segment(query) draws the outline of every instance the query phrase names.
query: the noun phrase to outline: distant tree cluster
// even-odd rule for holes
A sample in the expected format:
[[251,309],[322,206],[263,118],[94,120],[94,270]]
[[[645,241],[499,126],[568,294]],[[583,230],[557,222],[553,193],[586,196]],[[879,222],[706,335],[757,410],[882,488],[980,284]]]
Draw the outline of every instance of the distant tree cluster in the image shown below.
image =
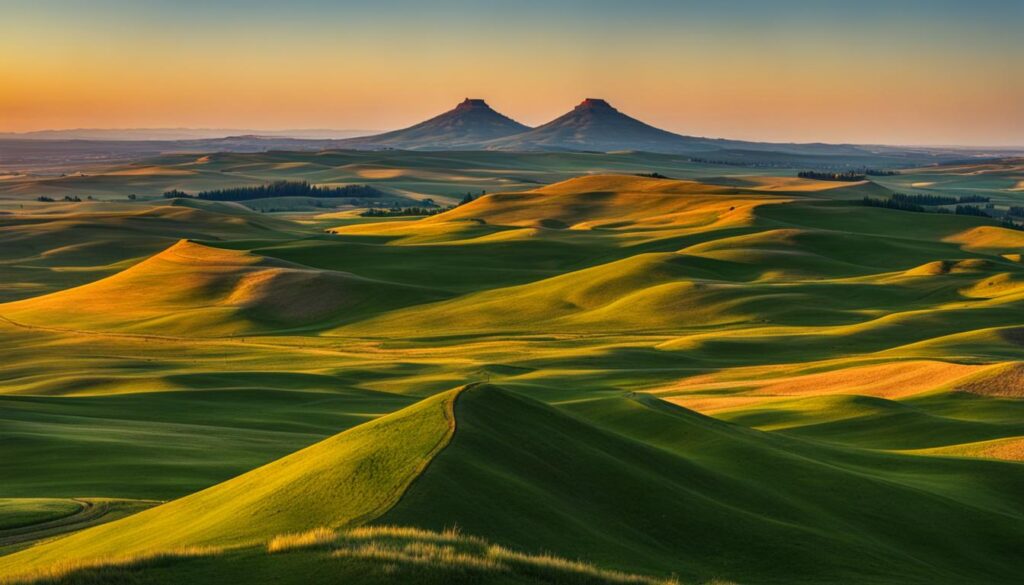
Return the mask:
[[1024,217],[1024,207],[1018,206],[1012,206],[1008,208],[1007,215],[1019,217]]
[[[61,201],[68,202],[80,202],[82,201],[81,197],[77,196],[65,195]],[[54,198],[47,196],[40,196],[36,198],[36,201],[43,202],[55,202]],[[87,199],[94,200],[90,195]]]
[[791,163],[780,161],[760,161],[756,162],[752,161],[722,160],[711,159],[700,157],[690,157],[686,160],[692,163],[727,166],[751,167],[758,168],[788,168],[792,166]]
[[959,203],[973,203],[984,202],[986,203],[990,201],[990,198],[986,196],[974,195],[962,195],[958,197]]
[[[931,206],[950,205],[958,203],[961,199],[950,197],[927,195],[914,195],[895,194],[889,199],[872,198],[866,196],[861,200],[861,204],[866,206],[916,212],[930,212],[925,206]],[[940,213],[952,213],[958,215],[964,215],[984,217],[992,216],[979,206],[973,205],[957,204],[953,211],[939,207],[933,211]]]
[[[471,192],[467,192],[463,198],[458,202],[457,206],[465,205],[465,204],[473,202],[477,198]],[[481,190],[479,197],[486,195],[486,190]]]
[[976,195],[964,195],[957,197],[926,194],[912,194],[894,193],[890,198],[920,205],[933,206],[962,204],[984,202],[988,202],[990,198]]
[[670,177],[661,174],[656,172],[651,172],[649,173],[636,173],[636,176],[649,178],[660,179],[670,179]]
[[1013,220],[1010,216],[1005,216],[1001,222],[1001,226],[1007,228],[1017,230],[1024,231],[1024,223],[1017,222]]
[[954,211],[956,215],[963,215],[985,217],[992,217],[979,206],[971,205],[957,205]]
[[916,212],[927,212],[927,209],[921,205],[907,200],[892,198],[887,199],[873,198],[865,196],[861,201],[861,204],[866,206]]
[[863,170],[864,174],[868,176],[893,176],[901,174],[899,171],[895,170],[866,169]]
[[452,207],[421,207],[417,206],[409,207],[396,207],[389,208],[370,208],[359,215],[365,217],[391,217],[414,216],[432,216],[454,208]]
[[866,178],[865,173],[852,171],[835,172],[817,171],[800,171],[797,176],[801,178],[819,180],[852,182],[861,181]]
[[256,186],[248,186],[198,192],[195,196],[178,190],[168,191],[162,195],[166,198],[173,198],[178,197],[217,201],[241,201],[259,199],[287,197],[340,198],[377,198],[385,195],[382,191],[368,185],[348,185],[341,187],[325,187],[313,185],[305,181],[278,181],[273,183]]

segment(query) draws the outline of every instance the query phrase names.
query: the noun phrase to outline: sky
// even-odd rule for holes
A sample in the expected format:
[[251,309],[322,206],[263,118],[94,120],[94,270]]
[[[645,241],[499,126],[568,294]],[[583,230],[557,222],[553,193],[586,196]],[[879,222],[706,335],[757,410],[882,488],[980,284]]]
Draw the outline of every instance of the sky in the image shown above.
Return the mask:
[[1024,0],[760,0],[587,0],[433,0],[287,0],[0,0],[0,132],[73,128],[194,127],[268,129],[321,128],[387,130],[407,126],[449,109],[464,97],[485,98],[497,111],[534,126],[559,116],[587,96],[604,98],[622,111],[656,126],[688,135],[771,141],[1024,146]]

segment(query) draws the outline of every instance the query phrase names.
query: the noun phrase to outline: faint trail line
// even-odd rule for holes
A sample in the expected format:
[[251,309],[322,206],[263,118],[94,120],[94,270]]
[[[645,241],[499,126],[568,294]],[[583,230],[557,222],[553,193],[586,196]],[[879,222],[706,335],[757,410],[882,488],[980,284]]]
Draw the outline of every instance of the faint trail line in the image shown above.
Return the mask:
[[81,507],[78,511],[63,517],[48,521],[4,530],[0,530],[0,546],[6,546],[28,541],[36,540],[74,530],[78,527],[87,527],[95,520],[100,519],[110,511],[109,503],[105,501],[95,502],[87,499],[71,498],[74,502],[78,503]]

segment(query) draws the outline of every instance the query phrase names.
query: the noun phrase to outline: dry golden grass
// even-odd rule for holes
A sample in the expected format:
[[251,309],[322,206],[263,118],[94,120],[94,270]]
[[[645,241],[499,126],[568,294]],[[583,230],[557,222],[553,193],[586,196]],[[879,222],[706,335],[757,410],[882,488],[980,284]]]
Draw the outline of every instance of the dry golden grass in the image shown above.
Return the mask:
[[267,552],[272,553],[329,548],[333,557],[375,561],[391,564],[417,565],[439,569],[459,569],[486,572],[512,572],[530,574],[554,573],[569,574],[602,580],[611,583],[650,585],[678,585],[675,579],[665,580],[599,568],[591,564],[547,554],[527,554],[496,545],[476,536],[462,534],[458,528],[448,528],[440,532],[411,527],[383,525],[362,527],[340,532],[324,527],[301,533],[279,535],[267,543]]
[[401,526],[373,526],[354,529],[343,534],[339,540],[338,547],[332,554],[337,557],[368,559],[392,563],[403,563],[443,568],[455,567],[490,572],[503,572],[514,571],[518,573],[535,574],[563,573],[589,577],[612,583],[651,585],[679,585],[675,579],[665,580],[599,568],[591,564],[546,554],[529,554],[515,551],[499,545],[491,544],[477,537],[462,534],[456,527],[439,532]]
[[913,454],[970,457],[1024,462],[1024,437],[1015,437],[1011,438],[1000,439],[935,448],[907,451]]
[[[891,399],[900,398],[948,386],[985,370],[989,367],[928,360],[915,360],[856,366],[815,373],[781,376],[765,379],[765,368],[751,368],[748,377],[738,376],[734,370],[728,377],[711,374],[684,379],[673,385],[656,390],[657,394],[693,393],[734,389],[740,390],[749,401],[744,403],[740,396],[720,396],[722,406],[741,406],[758,402],[756,396],[809,396],[825,394],[854,394]],[[717,397],[677,395],[668,400],[694,409],[698,398],[713,400],[705,406],[717,405],[714,401]]]
[[464,220],[482,220],[494,225],[584,230],[599,229],[687,229],[747,225],[752,221],[754,209],[761,205],[785,202],[785,198],[754,194],[740,195],[734,189],[687,181],[661,180],[619,175],[595,175],[573,179],[527,192],[492,194],[443,214],[423,220],[421,224],[443,223]]
[[507,572],[509,568],[492,558],[476,556],[458,551],[455,547],[420,543],[413,543],[398,547],[374,542],[361,545],[336,549],[331,555],[339,557],[429,566],[439,568],[449,568],[453,567],[491,572]]
[[356,528],[350,530],[345,533],[347,539],[363,539],[398,538],[434,542],[453,543],[458,542],[484,545],[487,542],[482,539],[471,535],[464,535],[458,527],[448,527],[441,531],[433,531],[413,527],[401,526],[376,525]]
[[942,240],[946,242],[961,244],[964,249],[975,251],[989,251],[1004,250],[1008,252],[1015,252],[1024,246],[1024,232],[1017,231],[995,226],[979,226],[951,235]]
[[988,267],[990,263],[988,261],[979,259],[969,259],[955,262],[944,260],[933,261],[913,268],[903,273],[908,276],[934,276],[946,274],[951,274],[975,272],[981,271]]
[[298,533],[292,533],[275,536],[267,544],[267,552],[273,553],[291,550],[324,547],[334,542],[337,538],[337,534],[334,530],[324,527],[320,527],[309,531]]
[[999,397],[1024,398],[1024,363],[1020,362],[1008,363],[988,368],[966,381],[956,385],[956,389],[984,396]]

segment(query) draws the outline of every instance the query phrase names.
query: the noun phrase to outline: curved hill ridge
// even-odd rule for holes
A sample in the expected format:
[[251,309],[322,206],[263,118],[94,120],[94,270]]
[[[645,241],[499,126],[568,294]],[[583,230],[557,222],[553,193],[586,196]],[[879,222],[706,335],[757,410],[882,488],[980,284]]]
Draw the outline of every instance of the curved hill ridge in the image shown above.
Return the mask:
[[366,279],[349,273],[315,269],[243,251],[217,248],[182,239],[173,246],[130,268],[94,283],[36,298],[0,305],[0,314],[18,323],[36,326],[89,330],[110,330],[136,333],[191,334],[201,330],[207,335],[234,335],[267,330],[315,325],[327,326],[349,318],[360,318],[377,311],[423,300],[436,300],[440,296],[430,290]]
[[207,545],[226,546],[264,541],[278,534],[310,530],[319,527],[342,529],[357,526],[378,517],[395,504],[431,461],[447,445],[454,431],[453,405],[459,389],[434,395],[409,407],[344,432],[213,487],[111,523],[88,529],[0,559],[0,575],[27,572],[50,564],[117,556],[144,555],[160,551]]
[[[952,583],[968,573],[977,582],[997,583],[1012,573],[1015,562],[1010,543],[1024,543],[1016,511],[981,511],[952,493],[926,486],[932,478],[973,467],[980,477],[994,477],[1004,466],[946,461],[931,465],[906,459],[901,466],[887,456],[860,456],[775,437],[705,417],[647,396],[594,399],[567,403],[567,412],[493,386],[477,385],[463,392],[455,404],[456,431],[452,440],[398,504],[377,520],[382,524],[405,523],[437,529],[456,524],[464,530],[530,550],[540,548],[571,556],[584,554],[603,565],[628,570],[639,567],[675,573],[689,581],[784,582],[851,583],[871,572],[908,583]],[[936,517],[962,528],[964,539],[954,543],[931,530],[923,519]],[[1021,485],[1024,473],[1007,475],[1008,482]],[[860,507],[864,497],[876,508],[868,512]],[[1011,492],[1005,484],[998,497],[1009,498]]]
[[505,226],[584,229],[637,229],[694,228],[707,229],[750,224],[754,207],[788,201],[782,195],[764,194],[727,187],[716,187],[693,181],[647,178],[634,176],[601,174],[570,179],[530,191],[492,194],[425,220],[425,225],[464,220],[482,220],[489,224]]

